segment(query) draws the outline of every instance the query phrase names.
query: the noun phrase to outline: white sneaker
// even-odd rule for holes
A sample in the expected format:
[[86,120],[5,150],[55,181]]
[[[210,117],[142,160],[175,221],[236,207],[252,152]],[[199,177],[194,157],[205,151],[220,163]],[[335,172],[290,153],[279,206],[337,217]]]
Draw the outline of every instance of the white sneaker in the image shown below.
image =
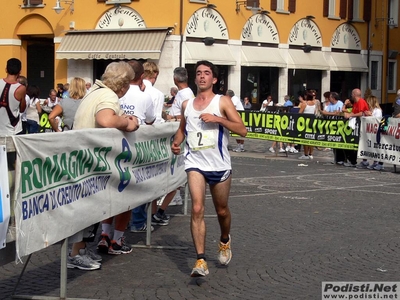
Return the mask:
[[309,156],[307,156],[303,155],[299,157],[299,159],[306,160],[310,159]]
[[270,152],[275,153],[275,151],[271,146],[269,149]]
[[285,153],[287,151],[282,148],[280,148],[279,151],[279,153]]
[[311,155],[307,156],[310,158],[308,159],[313,159],[313,156]]
[[289,152],[291,149],[291,147],[289,146],[286,147],[286,152]]
[[240,147],[238,147],[232,150],[234,152],[241,152],[241,151]]
[[177,191],[177,192],[172,200],[169,205],[170,206],[182,205],[183,203],[182,196],[181,198],[180,191]]
[[229,234],[229,241],[225,244],[221,242],[219,242],[219,248],[218,255],[218,259],[222,266],[223,265],[228,265],[231,260],[232,256],[231,245],[231,238]]
[[291,153],[298,153],[298,150],[293,147],[290,148]]

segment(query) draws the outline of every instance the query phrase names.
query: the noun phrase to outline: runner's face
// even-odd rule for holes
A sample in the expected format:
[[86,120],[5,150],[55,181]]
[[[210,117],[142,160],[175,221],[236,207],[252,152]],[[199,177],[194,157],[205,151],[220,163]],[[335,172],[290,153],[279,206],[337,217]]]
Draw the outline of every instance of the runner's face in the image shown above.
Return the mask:
[[200,91],[206,91],[204,90],[212,89],[213,84],[215,84],[217,80],[216,78],[213,78],[213,74],[211,69],[210,68],[210,67],[203,65],[201,65],[197,67],[196,74],[196,78],[195,82],[197,86]]

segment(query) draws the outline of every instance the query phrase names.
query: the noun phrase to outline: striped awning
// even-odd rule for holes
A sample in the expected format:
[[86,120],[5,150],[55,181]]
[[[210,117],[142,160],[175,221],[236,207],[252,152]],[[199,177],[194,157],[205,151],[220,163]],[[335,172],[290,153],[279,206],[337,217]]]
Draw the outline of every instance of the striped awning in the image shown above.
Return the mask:
[[120,30],[100,30],[78,31],[70,31],[62,38],[60,46],[56,52],[56,59],[147,59],[159,59],[164,42],[170,28],[146,28],[144,29]]

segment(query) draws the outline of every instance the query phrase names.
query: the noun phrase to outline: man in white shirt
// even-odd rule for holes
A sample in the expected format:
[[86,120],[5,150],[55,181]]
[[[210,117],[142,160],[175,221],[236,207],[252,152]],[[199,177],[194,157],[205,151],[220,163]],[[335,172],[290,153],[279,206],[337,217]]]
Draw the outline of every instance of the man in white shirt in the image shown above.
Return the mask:
[[[143,83],[144,71],[144,66],[138,61],[132,60],[128,62],[131,66],[135,73],[135,77],[130,83],[130,87],[125,96],[120,99],[120,104],[126,115],[132,115],[137,117],[140,125],[151,125],[156,121],[156,117],[154,113],[154,107],[152,99],[149,93],[144,92],[140,89]],[[146,220],[147,222],[146,203],[133,209],[132,212],[130,227],[131,232],[146,232],[147,228]]]
[[156,119],[154,112],[153,102],[151,98],[150,94],[146,93],[141,90],[141,87],[143,79],[143,71],[144,73],[143,65],[137,61],[133,60],[128,62],[131,66],[135,73],[134,79],[130,82],[130,86],[127,92],[124,97],[120,98],[119,102],[122,110],[123,109],[125,114],[135,116],[138,118],[140,126],[146,124],[150,125],[154,123]]
[[174,69],[173,76],[174,82],[178,89],[179,90],[177,94],[169,112],[168,119],[172,119],[176,120],[181,119],[181,107],[183,102],[190,99],[195,97],[193,92],[188,85],[188,77],[187,70],[182,67],[178,67]]
[[144,92],[149,94],[153,100],[154,113],[156,117],[155,123],[160,123],[164,122],[162,115],[164,104],[164,95],[161,91],[154,87],[154,85],[158,77],[159,69],[157,65],[153,62],[145,62],[143,65],[144,70],[143,79],[143,83],[145,86]]

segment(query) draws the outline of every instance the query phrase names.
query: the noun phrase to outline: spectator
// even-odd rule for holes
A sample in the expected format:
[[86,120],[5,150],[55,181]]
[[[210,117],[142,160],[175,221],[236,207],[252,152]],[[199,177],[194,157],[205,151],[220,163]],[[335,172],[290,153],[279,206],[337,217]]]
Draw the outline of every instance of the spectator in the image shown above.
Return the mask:
[[178,91],[178,88],[176,87],[171,87],[170,90],[170,95],[171,95],[170,99],[163,105],[167,108],[171,107],[175,100],[175,97]]
[[[25,109],[20,115],[22,124],[22,131],[17,134],[26,134],[27,132],[27,125],[26,110],[26,106]],[[18,82],[26,88],[27,88],[28,85],[28,81],[26,77],[24,76],[19,76],[18,78]],[[28,95],[26,93],[25,97],[25,101],[27,105],[28,104],[30,99]]]
[[[229,153],[227,148],[229,139],[229,130],[244,137],[247,131],[231,100],[227,97],[214,94],[212,89],[218,78],[217,68],[211,63],[207,61],[198,61],[195,67],[196,83],[198,90],[196,98],[183,102],[182,111],[185,117],[181,119],[179,128],[174,138],[171,148],[174,154],[180,154],[180,145],[186,138],[185,153],[185,171],[187,172],[189,188],[192,200],[191,231],[197,256],[197,260],[191,272],[191,277],[205,276],[209,273],[205,253],[205,242],[206,230],[204,217],[205,205],[205,195],[206,185],[209,185],[221,231],[219,242],[218,260],[223,265],[227,265],[232,258],[230,229],[231,217],[228,205],[229,192],[231,183],[231,166]],[[197,143],[198,133],[209,132],[209,138],[204,140],[201,146]]]
[[58,98],[57,95],[57,91],[55,89],[51,89],[49,93],[49,97],[43,102],[43,106],[46,106],[51,109],[55,106],[61,102],[59,101],[63,98]]
[[188,85],[188,77],[187,70],[182,67],[176,67],[173,72],[173,78],[174,82],[178,89],[178,93],[175,97],[175,100],[170,109],[168,117],[169,120],[175,120],[181,119],[181,107],[183,102],[195,97],[194,96],[193,92]]
[[69,88],[70,84],[69,83],[65,83],[63,86],[63,89],[62,98],[67,98],[71,97],[69,95]]
[[285,107],[291,107],[293,106],[293,102],[291,100],[289,95],[285,95],[284,97],[284,101],[285,101],[283,105]]
[[154,85],[157,80],[159,73],[159,69],[157,65],[153,62],[145,62],[143,65],[144,69],[143,82],[145,89],[144,91],[150,95],[153,101],[154,113],[156,117],[155,123],[163,123],[164,119],[162,118],[162,114],[164,103],[164,95],[161,91],[154,87]]
[[260,112],[267,112],[268,110],[268,100],[264,100],[262,103],[260,110]]
[[[335,92],[330,92],[329,94],[328,101],[329,99],[329,104],[325,106],[325,109],[321,111],[323,115],[340,115],[341,112],[343,108],[343,103],[340,99],[339,94]],[[343,165],[344,162],[346,158],[345,153],[343,149],[333,149],[334,157],[334,163],[341,165]],[[326,95],[326,93],[324,93],[324,98]]]
[[39,131],[39,117],[42,112],[42,108],[40,104],[40,98],[39,100],[40,91],[39,87],[35,85],[30,85],[27,89],[27,95],[28,95],[30,99],[26,109],[27,127],[27,133],[29,134],[34,133],[38,133]]
[[[230,98],[235,107],[237,111],[243,111],[244,109],[242,104],[240,100],[235,94],[233,91],[234,90],[227,90],[226,95],[227,96]],[[244,152],[244,139],[236,139],[237,144],[237,148],[233,149],[234,152]]]
[[87,91],[88,92],[89,92],[92,85],[91,82],[89,82],[89,81],[85,83],[85,87]]
[[[65,130],[71,130],[73,127],[73,125],[75,114],[83,98],[87,92],[84,79],[78,77],[74,77],[71,81],[69,91],[70,98],[65,98],[61,99],[60,103],[55,105],[49,115],[49,121],[52,127],[55,132],[59,132]],[[63,119],[64,128],[60,128],[61,116]]]
[[[370,111],[368,105],[365,100],[361,96],[361,90],[357,88],[358,89],[353,89],[351,96],[351,100],[346,98],[344,105],[348,106],[348,105],[352,104],[352,112],[345,112],[344,115],[346,119],[350,119],[349,123],[356,120],[353,118],[360,117],[365,115],[369,115]],[[344,166],[349,167],[356,167],[357,163],[357,150],[345,150],[346,155],[349,162],[343,164]]]
[[342,110],[344,104],[343,103],[340,99],[339,94],[335,92],[330,92],[328,98],[329,104],[325,106],[324,110],[321,111],[323,115],[339,115]]
[[[18,78],[20,74],[22,65],[20,60],[16,58],[10,58],[6,64],[6,76],[4,79],[0,79],[0,89],[2,96],[0,100],[2,102],[0,108],[0,135],[15,135],[22,131],[22,123],[20,120],[20,113],[26,110],[26,87],[18,82]],[[13,172],[15,171],[16,152],[7,152],[8,171]],[[13,187],[10,182],[10,189],[13,189]]]
[[57,97],[61,99],[64,91],[63,86],[63,84],[62,83],[58,83],[57,86],[57,90],[56,88],[57,93]]
[[[110,63],[102,76],[102,80],[96,80],[90,91],[82,101],[77,110],[74,121],[74,129],[77,130],[87,128],[116,128],[123,131],[130,132],[137,130],[139,126],[138,119],[135,117],[125,115],[120,108],[119,99],[124,96],[130,87],[129,83],[135,76],[132,67],[126,62],[121,61]],[[133,250],[129,245],[125,244],[123,235],[130,218],[131,212],[127,211],[116,216],[103,221],[103,224],[110,224],[106,232],[111,232],[111,226],[113,219],[115,219],[114,232],[112,240],[110,235],[101,234],[98,249],[107,253],[116,255],[129,253]],[[69,267],[75,268],[80,268],[81,264],[88,264],[90,268],[96,269],[92,262],[79,258],[70,263]],[[83,231],[79,234],[87,239],[83,241],[93,241],[96,230],[96,224],[85,230],[88,236],[84,236]]]
[[331,92],[328,91],[323,94],[324,100],[324,102],[322,104],[322,111],[326,110],[326,109],[329,105],[330,104],[330,100]]
[[394,106],[393,104],[394,110],[392,116],[395,118],[400,118],[400,88],[397,92],[397,96],[394,102]]
[[[369,114],[368,112],[364,113],[368,116],[371,116],[381,120],[383,115],[382,110],[379,104],[378,98],[372,95],[370,95],[366,100],[367,103],[370,109],[370,110]],[[358,164],[356,168],[366,168],[380,171],[381,170],[383,169],[383,162],[374,161],[372,165],[369,165],[367,159],[363,159],[363,161]]]
[[[317,100],[315,98],[315,94],[316,93],[311,90],[306,93],[305,97],[300,104],[300,108],[299,113],[310,114],[315,114],[315,112],[318,108],[317,109],[318,104]],[[313,159],[313,154],[314,146],[305,145],[303,146],[304,150],[304,155],[300,156],[299,159],[303,159],[307,160],[309,159]]]
[[251,104],[248,96],[245,96],[244,98],[244,102],[243,104],[244,110],[251,110],[252,108],[252,104]]

